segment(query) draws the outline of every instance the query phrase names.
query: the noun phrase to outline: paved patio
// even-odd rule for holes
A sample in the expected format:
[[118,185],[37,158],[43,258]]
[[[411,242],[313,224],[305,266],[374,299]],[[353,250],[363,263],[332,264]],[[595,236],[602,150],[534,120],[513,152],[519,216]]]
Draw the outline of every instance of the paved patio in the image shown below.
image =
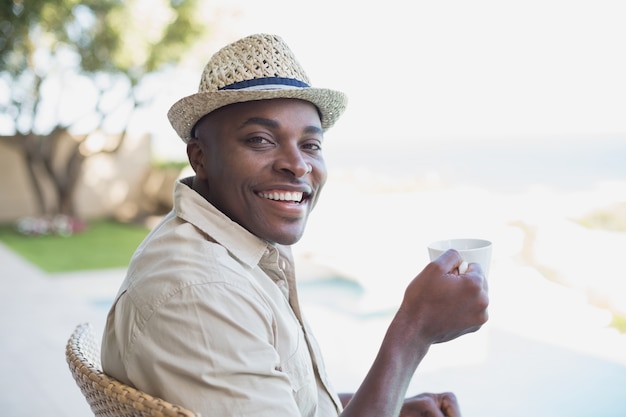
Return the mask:
[[[0,319],[0,351],[2,355],[0,370],[0,406],[1,414],[8,417],[35,416],[61,417],[93,415],[72,377],[65,360],[65,345],[76,324],[88,321],[100,332],[105,318],[101,309],[90,300],[73,291],[64,279],[53,279],[0,244],[0,277],[2,288],[0,295],[1,314]],[[119,273],[109,271],[97,278],[103,281],[118,280]],[[95,281],[91,288],[98,289]]]

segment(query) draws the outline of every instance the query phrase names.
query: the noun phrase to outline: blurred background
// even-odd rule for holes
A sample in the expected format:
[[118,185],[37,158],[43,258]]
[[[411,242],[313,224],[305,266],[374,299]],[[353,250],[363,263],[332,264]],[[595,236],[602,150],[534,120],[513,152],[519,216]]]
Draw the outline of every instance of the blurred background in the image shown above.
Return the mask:
[[314,85],[346,91],[350,106],[335,127],[327,133],[324,152],[331,174],[303,239],[295,247],[303,308],[326,355],[327,367],[339,391],[355,391],[368,369],[407,284],[428,262],[426,245],[436,239],[479,236],[495,243],[490,277],[490,322],[477,333],[432,349],[411,383],[410,395],[425,391],[455,391],[466,416],[626,416],[626,140],[626,4],[618,0],[441,1],[331,2],[224,0],[34,1],[3,0],[0,4],[0,202],[0,332],[0,407],[3,415],[89,415],[89,409],[73,381],[63,356],[65,342],[76,325],[89,320],[99,333],[133,250],[155,222],[170,209],[173,181],[189,173],[184,146],[167,121],[166,113],[173,102],[196,91],[203,65],[221,46],[251,33],[264,32],[280,34],[296,53]]

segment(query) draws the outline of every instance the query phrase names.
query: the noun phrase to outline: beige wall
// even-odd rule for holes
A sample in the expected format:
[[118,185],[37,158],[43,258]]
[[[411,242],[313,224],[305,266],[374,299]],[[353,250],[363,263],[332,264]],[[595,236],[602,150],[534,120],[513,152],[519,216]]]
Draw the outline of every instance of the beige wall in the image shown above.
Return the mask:
[[13,148],[3,143],[0,143],[0,223],[6,223],[22,216],[30,216],[35,214],[36,206],[36,202],[34,196],[30,191],[31,187],[26,167],[19,153]]
[[[148,137],[128,138],[116,155],[99,154],[90,158],[84,164],[82,177],[76,192],[76,209],[79,215],[86,219],[109,217],[118,214],[121,210],[127,216],[134,211],[128,207],[135,207],[135,214],[140,210],[149,210],[154,197],[146,198],[144,194],[146,182],[151,182],[153,189],[156,180],[160,199],[165,199],[164,204],[168,204],[167,199],[171,196],[172,180],[168,178],[160,178],[150,171],[150,142]],[[0,223],[10,223],[21,217],[36,215],[36,203],[25,165],[19,153],[8,145],[0,143]]]

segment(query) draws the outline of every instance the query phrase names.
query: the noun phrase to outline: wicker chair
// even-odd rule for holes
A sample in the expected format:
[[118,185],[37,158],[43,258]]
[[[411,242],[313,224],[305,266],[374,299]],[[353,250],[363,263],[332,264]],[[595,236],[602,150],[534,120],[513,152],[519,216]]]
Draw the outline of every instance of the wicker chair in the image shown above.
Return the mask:
[[100,349],[93,334],[93,330],[89,322],[78,326],[69,339],[66,348],[66,357],[71,373],[94,413],[98,417],[198,417],[198,415],[182,407],[154,397],[122,383],[103,373],[100,363]]

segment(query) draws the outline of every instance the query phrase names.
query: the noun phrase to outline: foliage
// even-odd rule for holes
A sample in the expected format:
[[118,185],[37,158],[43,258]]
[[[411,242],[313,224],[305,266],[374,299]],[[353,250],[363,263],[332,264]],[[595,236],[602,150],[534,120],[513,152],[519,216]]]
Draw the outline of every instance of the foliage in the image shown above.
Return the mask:
[[147,228],[140,226],[109,221],[99,221],[89,225],[83,233],[74,235],[70,238],[54,234],[35,236],[26,236],[20,233],[11,226],[0,226],[0,240],[17,253],[43,270],[50,273],[83,270],[91,270],[109,268],[126,267],[133,253],[148,232]]
[[[21,151],[28,166],[31,181],[42,215],[73,214],[72,192],[80,174],[83,161],[94,152],[115,152],[121,147],[135,111],[150,103],[155,96],[154,76],[173,66],[206,31],[198,16],[198,0],[3,0],[0,4],[0,94],[0,112],[1,140],[14,146]],[[90,134],[105,131],[113,138],[97,149],[88,146]],[[55,202],[46,201],[45,187],[54,189]]]
[[[52,75],[55,69],[61,69],[71,61],[72,67],[89,76],[96,76],[105,73],[127,77],[131,85],[135,85],[145,76],[160,69],[163,65],[175,63],[204,32],[202,23],[196,19],[198,0],[98,0],[16,0],[12,2],[3,1],[1,8],[0,31],[3,41],[0,47],[1,72],[17,78],[28,72],[28,78],[36,83]],[[38,95],[38,91],[30,91],[34,96]]]
[[625,334],[626,334],[626,316],[622,316],[617,314],[614,314],[610,326],[616,328],[620,333]]
[[155,161],[153,164],[153,168],[161,170],[166,170],[171,169],[179,171],[179,172],[190,166],[188,161],[179,161],[171,160],[169,161]]
[[598,209],[588,214],[582,218],[578,219],[578,223],[588,228],[619,232],[626,232],[626,203],[618,203],[609,207]]
[[17,231],[25,235],[33,236],[55,234],[65,236],[70,236],[83,230],[85,226],[84,222],[78,220],[67,216],[58,215],[50,218],[38,217],[36,218],[24,217],[19,220],[16,225]]

